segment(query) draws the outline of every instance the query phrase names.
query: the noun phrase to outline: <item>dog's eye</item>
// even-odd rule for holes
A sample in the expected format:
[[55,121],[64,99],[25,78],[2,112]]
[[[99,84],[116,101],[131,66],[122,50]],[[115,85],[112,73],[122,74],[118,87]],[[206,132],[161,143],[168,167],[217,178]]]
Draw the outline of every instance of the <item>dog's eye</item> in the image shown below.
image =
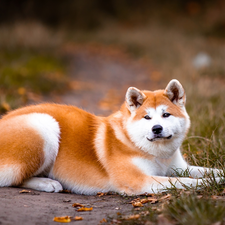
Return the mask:
[[165,118],[170,116],[172,114],[168,113],[164,113],[162,116]]
[[150,120],[152,118],[148,115],[147,114],[144,118],[148,120]]

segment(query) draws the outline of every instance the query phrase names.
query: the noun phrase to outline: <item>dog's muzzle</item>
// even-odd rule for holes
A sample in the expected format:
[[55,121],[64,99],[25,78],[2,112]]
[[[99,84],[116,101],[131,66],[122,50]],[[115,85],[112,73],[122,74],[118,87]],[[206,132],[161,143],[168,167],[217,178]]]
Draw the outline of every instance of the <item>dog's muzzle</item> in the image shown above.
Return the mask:
[[172,135],[167,136],[163,136],[162,131],[163,131],[163,127],[160,125],[155,125],[152,127],[152,131],[154,135],[153,138],[146,137],[147,139],[148,140],[152,142],[158,140],[167,139],[167,140],[172,138]]

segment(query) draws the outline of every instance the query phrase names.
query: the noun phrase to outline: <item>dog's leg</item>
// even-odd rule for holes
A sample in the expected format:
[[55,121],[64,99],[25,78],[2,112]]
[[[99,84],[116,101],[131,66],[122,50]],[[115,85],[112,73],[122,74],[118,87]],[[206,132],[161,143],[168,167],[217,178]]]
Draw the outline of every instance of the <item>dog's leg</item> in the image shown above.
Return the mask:
[[189,166],[188,164],[188,170],[191,176],[195,178],[200,178],[204,176],[206,174],[210,174],[214,173],[212,174],[216,177],[220,177],[219,176],[223,175],[223,171],[218,169],[209,168],[196,166]]
[[59,192],[63,190],[62,186],[58,181],[50,179],[51,178],[34,177],[32,177],[24,182],[20,187],[33,189],[35,190],[49,192]]
[[[199,185],[205,184],[207,185],[210,180],[206,178],[201,179],[185,178],[164,177],[152,176],[153,177],[149,177],[148,182],[147,182],[142,190],[142,193],[159,193],[164,191],[168,188],[175,188],[179,189],[192,188],[198,188]],[[218,177],[214,180],[218,183],[222,180]]]
[[175,152],[175,153],[172,158],[171,163],[167,172],[167,175],[170,176],[175,176],[177,175],[176,172],[181,173],[187,170],[188,173],[191,177],[196,178],[201,178],[206,174],[208,174],[213,173],[215,177],[219,177],[218,176],[223,174],[223,171],[218,169],[208,168],[196,166],[192,166],[188,165],[186,161],[183,158],[181,153],[179,149]]
[[[111,189],[115,188],[113,191],[124,193],[128,195],[137,195],[145,193],[159,193],[164,191],[168,188],[175,188],[180,189],[191,188],[191,187],[195,188],[202,184],[208,184],[210,180],[204,179],[195,179],[187,177],[178,177],[156,176],[152,176],[148,174],[148,170],[132,166],[134,165],[128,161],[126,163],[122,162],[118,162],[120,170],[118,170],[116,166],[112,173],[111,182],[115,185]],[[216,182],[220,182],[220,178],[215,178]],[[123,171],[122,177],[121,175],[121,171]]]

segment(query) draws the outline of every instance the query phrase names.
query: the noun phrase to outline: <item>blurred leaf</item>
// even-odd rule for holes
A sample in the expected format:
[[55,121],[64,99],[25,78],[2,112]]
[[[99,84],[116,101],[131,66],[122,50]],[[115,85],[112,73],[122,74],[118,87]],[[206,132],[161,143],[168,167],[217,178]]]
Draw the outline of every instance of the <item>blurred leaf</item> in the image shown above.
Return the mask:
[[71,222],[71,218],[68,216],[64,216],[62,217],[54,217],[53,221],[56,222],[64,223],[68,223]]

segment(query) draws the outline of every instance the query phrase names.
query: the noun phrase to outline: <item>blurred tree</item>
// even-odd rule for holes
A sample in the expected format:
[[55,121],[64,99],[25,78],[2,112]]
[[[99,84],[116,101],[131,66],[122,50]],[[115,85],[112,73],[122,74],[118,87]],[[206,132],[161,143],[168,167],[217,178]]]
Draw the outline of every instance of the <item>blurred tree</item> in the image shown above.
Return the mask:
[[220,0],[211,1],[209,0],[170,0],[172,1],[164,0],[155,1],[147,0],[138,0],[140,1],[132,0],[97,0],[93,1],[89,0],[47,0],[43,1],[39,0],[0,0],[0,23],[10,22],[14,22],[18,20],[38,20],[48,25],[53,26],[62,25],[85,28],[94,28],[99,26],[105,20],[102,18],[107,18],[117,20],[126,20],[133,21],[134,19],[143,22],[148,18],[149,19],[154,12],[163,9],[163,11],[171,11],[175,13],[185,13],[189,16],[197,14],[208,5],[215,5],[220,3]]

